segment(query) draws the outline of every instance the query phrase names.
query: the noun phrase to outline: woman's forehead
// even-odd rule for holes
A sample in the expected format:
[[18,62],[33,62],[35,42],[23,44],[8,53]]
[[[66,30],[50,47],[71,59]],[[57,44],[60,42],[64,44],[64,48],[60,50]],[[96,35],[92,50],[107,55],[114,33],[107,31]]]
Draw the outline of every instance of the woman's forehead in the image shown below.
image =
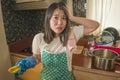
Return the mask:
[[62,9],[56,8],[53,13],[53,15],[60,16],[65,16],[64,11]]

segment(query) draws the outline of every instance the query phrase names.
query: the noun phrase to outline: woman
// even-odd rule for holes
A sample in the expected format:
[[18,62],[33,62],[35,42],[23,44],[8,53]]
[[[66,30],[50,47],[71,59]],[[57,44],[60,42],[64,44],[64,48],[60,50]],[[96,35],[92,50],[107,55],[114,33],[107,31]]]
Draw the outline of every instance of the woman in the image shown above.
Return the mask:
[[[54,3],[50,5],[46,12],[45,19],[45,32],[36,34],[33,40],[32,47],[33,56],[23,59],[17,62],[16,65],[20,64],[21,70],[16,73],[15,75],[17,75],[21,74],[26,71],[26,69],[33,67],[39,62],[41,61],[43,66],[43,68],[40,74],[40,80],[74,80],[72,72],[71,73],[72,69],[71,63],[72,61],[72,54],[75,50],[76,46],[76,42],[84,35],[88,34],[93,31],[97,29],[99,25],[99,23],[95,21],[79,17],[76,17],[70,14],[69,13],[65,4],[61,2],[57,3]],[[71,28],[70,28],[69,24],[69,20],[78,24],[80,24],[80,26],[75,26]]]

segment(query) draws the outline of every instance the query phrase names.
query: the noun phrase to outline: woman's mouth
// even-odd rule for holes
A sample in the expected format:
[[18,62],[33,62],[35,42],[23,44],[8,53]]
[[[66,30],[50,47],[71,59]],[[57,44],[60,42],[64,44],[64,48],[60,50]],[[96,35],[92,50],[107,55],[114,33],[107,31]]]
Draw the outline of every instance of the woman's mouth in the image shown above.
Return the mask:
[[56,29],[58,30],[62,30],[62,27],[57,27]]

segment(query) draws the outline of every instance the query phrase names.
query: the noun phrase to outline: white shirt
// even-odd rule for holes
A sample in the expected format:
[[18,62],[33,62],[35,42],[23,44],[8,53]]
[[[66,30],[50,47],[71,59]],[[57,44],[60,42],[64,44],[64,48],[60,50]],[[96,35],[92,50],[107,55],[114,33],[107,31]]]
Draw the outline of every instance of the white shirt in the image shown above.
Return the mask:
[[[33,40],[32,47],[32,52],[35,54],[41,54],[43,50],[46,50],[53,53],[54,54],[55,54],[66,51],[67,55],[68,63],[68,68],[70,72],[72,69],[71,62],[72,64],[72,54],[68,48],[67,47],[63,47],[63,46],[60,41],[59,37],[55,38],[54,39],[50,44],[45,43],[44,38],[43,39],[44,34],[43,33],[40,33],[36,34]],[[77,41],[83,36],[83,26],[74,26],[72,29],[74,34]]]

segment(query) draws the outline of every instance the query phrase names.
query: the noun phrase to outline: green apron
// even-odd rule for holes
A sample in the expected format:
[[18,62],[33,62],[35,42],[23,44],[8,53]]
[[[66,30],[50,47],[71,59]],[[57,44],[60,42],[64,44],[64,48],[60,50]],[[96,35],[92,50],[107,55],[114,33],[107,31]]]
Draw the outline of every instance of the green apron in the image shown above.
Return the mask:
[[47,51],[43,51],[42,54],[42,60],[43,68],[40,74],[40,80],[74,80],[73,78],[72,71],[71,73],[68,69],[67,57],[65,52],[60,53],[56,54],[53,54]]

